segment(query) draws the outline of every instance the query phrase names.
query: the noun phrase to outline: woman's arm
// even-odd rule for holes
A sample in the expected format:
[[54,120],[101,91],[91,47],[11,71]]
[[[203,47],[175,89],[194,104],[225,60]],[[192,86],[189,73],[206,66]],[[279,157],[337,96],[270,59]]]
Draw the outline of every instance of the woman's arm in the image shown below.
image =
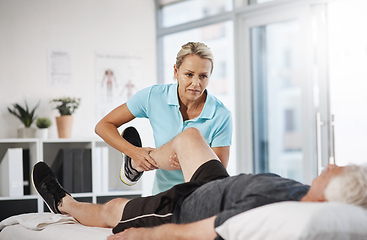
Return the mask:
[[217,235],[214,228],[214,223],[216,216],[215,216],[199,221],[186,224],[165,224],[157,227],[151,228],[131,228],[117,234],[108,237],[108,240],[167,240],[211,240],[215,239]]
[[227,147],[212,147],[212,149],[218,157],[224,166],[226,168],[227,168],[229,160],[230,150],[230,146],[225,146]]
[[120,133],[118,131],[118,127],[133,120],[135,117],[130,111],[125,103],[118,107],[113,110],[98,122],[95,128],[95,132],[107,143],[111,146],[119,151],[124,153],[133,159],[135,168],[139,171],[146,171],[156,169],[156,162],[150,157],[149,152],[154,149],[150,148],[140,148],[133,145],[121,137]]

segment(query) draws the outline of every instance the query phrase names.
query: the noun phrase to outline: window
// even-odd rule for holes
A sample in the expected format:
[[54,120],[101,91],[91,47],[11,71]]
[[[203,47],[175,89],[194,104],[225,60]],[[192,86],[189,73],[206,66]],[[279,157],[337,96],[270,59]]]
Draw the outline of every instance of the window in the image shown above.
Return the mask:
[[[232,1],[224,0],[196,0],[194,1],[177,1],[168,5],[160,6],[159,15],[158,19],[161,19],[162,24],[158,26],[159,60],[158,72],[159,78],[159,83],[172,83],[175,81],[173,77],[173,67],[176,61],[176,56],[182,45],[188,42],[203,42],[212,50],[214,57],[213,72],[207,89],[215,96],[232,112],[233,126],[233,133],[231,151],[228,169],[231,174],[236,173],[236,160],[235,107],[234,85],[235,81],[234,77],[233,28],[233,22],[230,15],[222,16],[232,10]],[[178,30],[174,27],[179,25]]]
[[249,0],[249,4],[260,4],[274,1],[276,0]]
[[302,174],[302,159],[301,154],[302,150],[301,141],[301,101],[302,93],[300,83],[297,77],[297,71],[299,67],[298,59],[300,58],[299,51],[299,26],[297,20],[290,20],[251,28],[252,71],[253,101],[254,150],[254,170],[256,173],[267,172],[277,173],[283,176],[301,180]]
[[[213,50],[215,57],[214,70],[209,89],[231,109],[235,125],[230,164],[237,162],[229,173],[250,172],[272,172],[310,184],[320,168],[325,167],[330,155],[330,128],[333,124],[329,117],[331,109],[339,114],[335,116],[335,128],[336,136],[345,136],[335,141],[336,155],[346,159],[350,156],[350,148],[357,155],[364,141],[347,141],[356,137],[362,139],[367,125],[362,123],[367,115],[363,104],[366,97],[366,85],[361,84],[366,75],[366,32],[363,27],[366,19],[364,12],[366,5],[365,0],[346,0],[328,1],[297,0],[157,0],[158,71],[160,83],[173,82],[173,67],[175,56],[181,45],[188,41],[203,41]],[[347,91],[352,93],[346,98]],[[322,158],[322,164],[316,161]]]
[[330,3],[328,15],[329,29],[329,56],[330,92],[331,110],[335,117],[334,125],[335,131],[335,159],[337,164],[344,165],[350,163],[361,164],[366,162],[365,158],[360,156],[366,156],[365,138],[367,131],[367,110],[366,106],[367,100],[367,66],[367,33],[365,30],[367,2],[364,0],[341,0]]
[[229,95],[234,84],[233,77],[233,63],[232,44],[228,44],[233,41],[232,24],[231,22],[224,22],[220,23],[171,34],[162,37],[163,47],[164,45],[163,58],[163,66],[164,76],[163,83],[171,83],[173,80],[173,66],[176,60],[176,53],[180,50],[182,45],[190,41],[197,42],[203,42],[211,48],[214,56],[214,67],[208,88],[214,95]]
[[184,1],[177,1],[169,4],[161,1],[161,9],[162,27],[169,27],[177,25],[182,24],[196,20],[203,19],[208,17],[217,15],[222,13],[227,12],[232,10],[232,1],[224,0],[188,0]]

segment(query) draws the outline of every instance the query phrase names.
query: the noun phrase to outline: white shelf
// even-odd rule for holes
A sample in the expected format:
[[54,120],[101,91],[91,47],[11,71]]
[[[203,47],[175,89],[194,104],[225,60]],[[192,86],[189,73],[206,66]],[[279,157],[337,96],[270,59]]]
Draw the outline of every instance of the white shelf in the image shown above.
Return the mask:
[[8,144],[15,143],[36,143],[40,140],[39,139],[33,138],[11,138],[7,139],[0,139],[0,143],[10,143]]
[[[71,193],[72,197],[79,198],[90,197],[92,202],[96,203],[98,198],[120,196],[142,196],[142,185],[140,180],[136,185],[131,187],[124,185],[119,178],[119,173],[122,162],[121,153],[111,147],[101,139],[97,138],[57,139],[45,139],[47,140],[32,138],[21,139],[15,138],[9,139],[0,139],[0,161],[1,161],[8,148],[18,148],[29,149],[30,155],[30,171],[35,163],[39,161],[44,161],[50,165],[55,158],[59,149],[66,148],[84,148],[91,149],[92,173],[92,184],[94,185],[97,171],[95,167],[96,155],[96,148],[101,147],[108,147],[108,189],[115,189],[105,192],[101,192],[96,190],[95,186],[91,186],[94,192],[78,193]],[[42,200],[31,187],[31,195],[27,195],[16,197],[0,196],[0,202],[16,200],[22,200],[26,201],[33,200],[37,200],[37,206],[38,212],[43,212],[43,204]]]
[[73,139],[59,138],[55,138],[53,139],[45,139],[39,140],[43,143],[67,143],[74,142],[72,143],[81,142],[90,142],[88,143],[95,142],[102,142],[104,141],[96,138],[77,138]]
[[9,197],[0,197],[0,201],[16,200],[34,199],[38,199],[38,195],[23,195],[25,196]]
[[107,193],[100,193],[96,194],[97,197],[110,196],[123,196],[138,195],[142,195],[142,191],[140,190],[130,190],[125,191],[111,191]]

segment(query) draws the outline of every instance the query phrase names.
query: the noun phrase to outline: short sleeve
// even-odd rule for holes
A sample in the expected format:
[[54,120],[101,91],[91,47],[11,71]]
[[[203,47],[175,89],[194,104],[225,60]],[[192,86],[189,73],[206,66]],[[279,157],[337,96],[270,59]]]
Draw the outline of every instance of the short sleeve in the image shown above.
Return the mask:
[[132,96],[126,103],[128,108],[133,115],[138,118],[148,118],[148,106],[151,89],[153,87],[148,87],[141,90]]
[[232,135],[232,120],[230,112],[228,112],[228,113],[224,119],[220,127],[213,137],[212,144],[211,142],[211,147],[220,147],[229,146],[231,145]]

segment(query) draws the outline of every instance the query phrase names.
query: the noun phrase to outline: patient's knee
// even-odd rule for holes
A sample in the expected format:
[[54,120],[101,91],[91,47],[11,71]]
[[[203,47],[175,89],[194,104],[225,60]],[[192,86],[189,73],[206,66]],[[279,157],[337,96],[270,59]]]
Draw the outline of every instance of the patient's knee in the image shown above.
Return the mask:
[[103,205],[103,211],[104,221],[107,227],[114,227],[118,224],[122,217],[123,212],[127,202],[130,200],[122,198],[117,198],[110,201]]
[[186,129],[182,132],[176,137],[175,142],[176,146],[186,146],[187,143],[193,143],[197,141],[199,139],[203,139],[203,138],[199,130],[195,128],[191,127]]
[[202,137],[201,133],[200,132],[197,128],[191,127],[186,129],[181,133],[183,134],[181,134],[183,138],[189,138],[198,137]]

